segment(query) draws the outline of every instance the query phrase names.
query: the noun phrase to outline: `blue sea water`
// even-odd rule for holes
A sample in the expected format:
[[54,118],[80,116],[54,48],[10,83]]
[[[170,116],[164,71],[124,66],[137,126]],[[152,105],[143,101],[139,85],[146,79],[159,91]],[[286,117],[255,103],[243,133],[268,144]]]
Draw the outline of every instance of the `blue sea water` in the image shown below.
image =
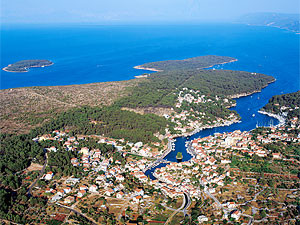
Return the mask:
[[[267,125],[272,122],[276,124],[276,120],[256,112],[274,95],[293,92],[300,90],[299,67],[299,34],[275,28],[242,25],[238,24],[221,24],[209,23],[194,25],[151,25],[143,26],[139,25],[123,26],[72,25],[56,26],[52,25],[46,26],[1,26],[1,68],[20,60],[29,59],[48,59],[54,62],[53,66],[42,68],[33,68],[27,73],[10,73],[1,70],[0,79],[0,89],[33,86],[64,85],[96,82],[126,80],[144,72],[132,67],[148,62],[173,59],[181,59],[203,55],[219,55],[235,57],[239,61],[218,66],[215,68],[239,70],[268,74],[276,78],[276,82],[271,84],[260,92],[250,96],[237,99],[237,105],[234,109],[242,116],[242,122],[231,126],[205,130],[193,135],[190,139],[202,136],[206,136],[218,132],[232,131],[236,129],[249,130],[255,128],[256,124]],[[176,161],[175,156],[178,151],[183,151],[183,161],[192,158],[185,150],[184,144],[187,138],[178,138],[176,142],[176,151],[170,153],[165,159]],[[147,171],[147,175],[151,175],[151,171]]]

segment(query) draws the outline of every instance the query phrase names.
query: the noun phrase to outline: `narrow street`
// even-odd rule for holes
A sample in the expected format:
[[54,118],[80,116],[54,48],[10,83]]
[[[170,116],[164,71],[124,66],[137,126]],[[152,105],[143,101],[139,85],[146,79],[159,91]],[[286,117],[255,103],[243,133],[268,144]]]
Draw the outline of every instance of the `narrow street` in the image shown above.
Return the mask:
[[31,193],[33,188],[36,184],[39,179],[44,175],[45,169],[47,165],[48,161],[48,156],[46,151],[44,158],[45,160],[45,162],[43,166],[42,170],[41,170],[39,175],[36,179],[29,187],[27,191],[28,196],[29,195],[32,195],[32,193]]

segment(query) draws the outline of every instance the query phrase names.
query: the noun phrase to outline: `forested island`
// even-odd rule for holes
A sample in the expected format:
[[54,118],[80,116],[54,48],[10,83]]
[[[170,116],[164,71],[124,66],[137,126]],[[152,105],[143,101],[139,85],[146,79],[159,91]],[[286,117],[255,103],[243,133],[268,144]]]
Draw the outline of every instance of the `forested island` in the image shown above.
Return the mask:
[[48,60],[23,60],[12,64],[10,64],[6,67],[3,68],[4,71],[9,72],[28,72],[30,68],[37,67],[42,67],[54,65],[52,64],[54,63]]

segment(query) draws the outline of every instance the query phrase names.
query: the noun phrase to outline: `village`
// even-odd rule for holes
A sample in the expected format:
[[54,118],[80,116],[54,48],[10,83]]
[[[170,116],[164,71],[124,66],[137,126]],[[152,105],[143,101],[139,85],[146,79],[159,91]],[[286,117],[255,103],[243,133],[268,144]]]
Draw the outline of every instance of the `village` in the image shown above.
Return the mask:
[[[183,89],[179,91],[175,107],[175,112],[170,115],[166,114],[164,116],[172,122],[176,124],[174,129],[177,135],[190,135],[198,132],[204,129],[215,127],[226,126],[239,122],[240,120],[239,116],[235,112],[230,111],[226,111],[226,108],[230,108],[236,105],[234,100],[219,96],[208,96],[200,93],[202,92],[186,88],[181,88]],[[227,112],[221,117],[218,117],[210,113],[220,106],[224,107],[223,112]]]
[[[67,131],[56,130],[51,133],[36,137],[33,141],[40,143],[56,143],[55,146],[49,146],[45,149],[48,158],[60,152],[73,152],[77,157],[70,158],[71,165],[81,171],[75,176],[64,176],[50,169],[56,167],[47,165],[41,180],[45,181],[43,185],[37,185],[32,191],[32,195],[48,197],[50,203],[81,212],[88,210],[81,206],[91,199],[113,199],[119,203],[108,205],[102,204],[98,207],[100,211],[109,208],[116,218],[131,218],[125,215],[129,208],[138,215],[143,212],[152,212],[148,219],[153,219],[157,213],[163,213],[153,209],[159,205],[164,208],[168,199],[176,199],[179,204],[184,198],[185,193],[188,197],[192,208],[195,203],[204,199],[210,199],[212,204],[209,212],[197,215],[199,223],[211,221],[212,217],[219,221],[225,220],[248,221],[264,221],[268,218],[273,219],[285,214],[289,207],[280,207],[287,198],[298,194],[299,183],[288,187],[281,187],[279,181],[276,186],[272,186],[268,183],[261,184],[261,176],[275,178],[282,176],[282,183],[298,179],[296,174],[289,172],[299,168],[299,160],[289,157],[289,151],[285,154],[267,148],[268,144],[279,142],[284,145],[291,143],[299,146],[300,140],[298,119],[293,117],[291,126],[265,128],[258,132],[236,131],[228,133],[217,133],[212,136],[190,140],[187,151],[194,156],[191,160],[183,162],[172,162],[155,170],[153,174],[156,179],[152,180],[145,175],[145,168],[155,160],[160,158],[168,149],[166,144],[162,143],[145,144],[141,142],[133,143],[121,139],[117,140],[94,135],[89,137],[81,135],[70,136]],[[265,209],[269,213],[263,217],[257,200],[261,194],[265,194],[267,189],[270,195],[268,199],[276,200],[277,204],[275,208],[270,207]],[[108,146],[115,151],[112,155],[106,154],[104,149],[86,147],[91,139],[104,146]],[[281,171],[276,172],[276,166],[282,167],[281,163],[287,164],[289,177],[283,176]],[[255,170],[261,163],[270,165],[274,171],[269,172]],[[98,222],[97,212],[95,217],[87,217],[92,221]],[[243,164],[236,164],[243,161],[250,167],[245,169]],[[181,211],[185,215],[191,216],[186,209]],[[253,162],[250,158],[255,158],[258,162]],[[219,212],[215,216],[212,211]],[[293,201],[294,197],[288,200]]]

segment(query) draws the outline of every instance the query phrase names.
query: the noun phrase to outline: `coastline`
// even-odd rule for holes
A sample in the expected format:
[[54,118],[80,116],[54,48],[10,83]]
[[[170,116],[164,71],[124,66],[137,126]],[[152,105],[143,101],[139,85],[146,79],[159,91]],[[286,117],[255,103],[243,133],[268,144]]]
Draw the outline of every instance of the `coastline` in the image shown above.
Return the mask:
[[[206,129],[210,129],[212,128],[229,126],[235,123],[239,123],[243,121],[235,119],[233,119],[231,120],[226,122],[222,124],[216,124],[208,126],[205,126],[199,127],[195,129],[191,132],[187,132],[182,134],[173,135],[169,138],[173,139],[183,137],[189,137],[193,135]],[[285,124],[285,118],[279,115],[274,114],[262,111],[258,111],[259,113],[264,114],[265,114],[278,120],[279,120],[279,124],[275,126],[281,126]],[[229,96],[227,97],[233,98],[237,98],[249,96],[255,93],[261,92],[262,89],[266,87],[271,83],[275,82],[276,80],[275,78],[274,81],[271,81],[260,90],[255,91],[250,93],[244,93],[231,96]],[[186,149],[187,153],[188,153],[194,157],[194,153],[190,147],[189,144],[189,142],[190,141],[186,142]],[[169,151],[166,155],[164,151],[165,158],[169,153],[170,153]]]
[[276,28],[281,30],[285,30],[299,35],[300,33],[300,31],[293,30],[291,29],[278,26],[267,25],[261,24],[257,24],[245,23],[239,22],[236,24],[243,24],[248,26],[252,26],[265,27],[269,27]]
[[233,95],[229,95],[226,97],[233,99],[235,99],[248,96],[256,93],[259,93],[270,84],[275,82],[276,81],[275,77],[274,80],[269,82],[259,90],[256,90],[252,92],[246,93],[237,94]]
[[229,120],[225,121],[225,122],[221,124],[217,123],[213,125],[208,125],[199,127],[190,132],[188,132],[178,135],[180,134],[175,135],[177,134],[171,136],[170,138],[175,139],[173,138],[187,137],[191,136],[206,129],[210,129],[213,128],[229,126],[236,123],[240,123],[242,121],[240,120]]
[[227,62],[220,63],[208,66],[209,67],[204,67],[200,69],[206,69],[211,68],[217,65],[221,65],[234,62],[238,61],[238,59],[235,59],[231,60]]
[[285,125],[286,120],[285,117],[282,116],[278,114],[275,114],[273,113],[260,110],[257,112],[274,118],[278,120],[279,122],[279,124],[274,127],[279,127]]
[[[193,131],[188,133],[186,133],[179,135],[173,135],[169,138],[173,140],[176,138],[185,137],[191,136],[206,129],[212,129],[210,128],[220,127],[229,126],[235,123],[239,123],[243,121],[240,120],[236,121],[234,120],[230,120],[232,121],[226,121],[225,123],[221,124],[217,124],[210,126],[205,126],[197,128]],[[286,120],[285,117],[275,114],[272,113],[259,110],[258,112],[274,118],[278,120],[279,122],[279,124],[274,127],[279,127],[285,125]],[[188,161],[192,160],[191,159],[196,157],[196,153],[194,152],[192,147],[191,144],[191,140],[187,141],[185,142],[186,152],[192,156],[193,157],[189,160]],[[171,151],[172,150],[168,149],[163,153],[163,159],[168,155]],[[152,174],[156,179],[158,178],[154,175],[155,173],[155,169],[154,172]]]
[[145,70],[157,72],[161,72],[164,70],[160,70],[153,68],[144,67],[139,65],[140,66],[135,66],[132,68],[136,69]]

